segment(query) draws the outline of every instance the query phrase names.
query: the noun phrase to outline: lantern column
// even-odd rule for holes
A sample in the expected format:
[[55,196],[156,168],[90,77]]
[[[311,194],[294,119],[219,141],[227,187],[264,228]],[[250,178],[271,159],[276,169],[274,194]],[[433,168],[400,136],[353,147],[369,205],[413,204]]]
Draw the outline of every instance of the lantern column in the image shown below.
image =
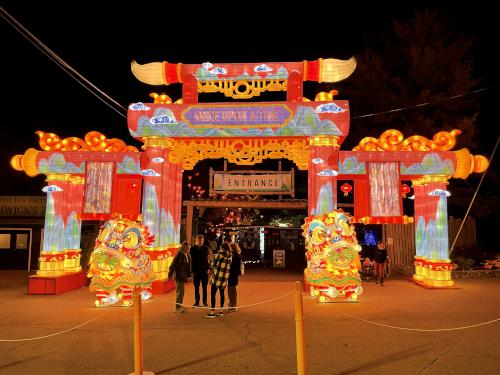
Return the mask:
[[414,281],[429,287],[449,287],[453,286],[453,282],[451,278],[451,262],[449,258],[448,222],[447,213],[447,197],[451,194],[445,189],[448,182],[448,176],[422,176],[424,177],[412,180],[415,194],[415,215],[416,227],[415,232],[416,240],[415,273],[413,276]]
[[330,212],[337,208],[337,181],[339,157],[339,146],[338,142],[339,138],[334,136],[320,136],[308,138],[310,154],[308,168],[308,215],[318,215]]
[[170,138],[145,138],[143,155],[141,157],[141,167],[144,177],[142,211],[142,219],[143,223],[155,237],[155,241],[147,248],[147,252],[151,257],[156,276],[153,288],[153,293],[162,293],[170,290],[171,286],[164,286],[167,280],[168,268],[180,244],[180,222],[182,199],[182,164],[169,162],[169,154],[173,148],[173,142]]
[[66,194],[66,199],[65,206],[67,210],[65,233],[65,246],[64,253],[65,257],[64,264],[64,272],[78,272],[82,270],[80,262],[81,258],[81,250],[80,246],[81,240],[81,223],[82,225],[81,215],[83,210],[84,178],[80,176],[71,176],[66,187],[68,190],[68,194]]
[[70,192],[70,181],[71,176],[67,174],[48,174],[46,180],[48,185],[46,188],[47,198],[42,249],[40,253],[38,276],[58,276],[64,274],[65,246],[65,217],[67,197]]

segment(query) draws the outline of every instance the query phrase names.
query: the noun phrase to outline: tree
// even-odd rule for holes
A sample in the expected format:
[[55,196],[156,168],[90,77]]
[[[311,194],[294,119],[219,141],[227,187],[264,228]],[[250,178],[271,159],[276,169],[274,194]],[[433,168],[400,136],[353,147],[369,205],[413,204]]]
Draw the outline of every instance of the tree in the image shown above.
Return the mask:
[[[414,17],[404,22],[395,20],[392,24],[392,30],[365,37],[365,51],[358,59],[358,66],[353,76],[342,85],[341,93],[350,100],[352,111],[351,131],[344,148],[354,147],[364,135],[377,137],[384,131],[392,128],[400,130],[406,137],[417,134],[431,138],[437,131],[459,129],[463,132],[458,138],[458,147],[470,147],[475,139],[477,116],[479,108],[479,96],[470,95],[452,100],[447,98],[475,90],[480,80],[473,77],[473,61],[470,54],[473,38],[462,33],[457,33],[452,21],[442,16],[436,11],[424,11],[415,13]],[[435,104],[370,117],[355,119],[358,115],[381,112],[387,110],[414,106],[418,104],[436,102]]]

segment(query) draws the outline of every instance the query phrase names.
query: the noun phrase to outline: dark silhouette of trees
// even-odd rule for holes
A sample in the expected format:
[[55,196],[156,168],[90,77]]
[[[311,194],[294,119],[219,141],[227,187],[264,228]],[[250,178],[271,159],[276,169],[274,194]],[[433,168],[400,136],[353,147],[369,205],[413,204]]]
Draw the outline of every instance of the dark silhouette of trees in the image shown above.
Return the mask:
[[[473,76],[473,61],[471,54],[473,38],[457,31],[453,21],[443,16],[436,11],[421,11],[406,21],[393,21],[391,30],[368,35],[364,39],[363,53],[358,58],[358,66],[352,77],[340,86],[342,97],[350,100],[352,111],[351,131],[344,148],[349,148],[357,144],[361,138],[367,135],[377,137],[384,131],[392,128],[400,130],[406,137],[417,134],[431,138],[437,131],[459,129],[463,132],[458,138],[457,148],[474,146],[479,105],[479,95],[469,95],[451,100],[447,98],[470,92],[477,88],[480,81]],[[415,108],[363,118],[356,118],[356,116],[408,107]],[[435,103],[429,105],[413,107],[424,103]]]

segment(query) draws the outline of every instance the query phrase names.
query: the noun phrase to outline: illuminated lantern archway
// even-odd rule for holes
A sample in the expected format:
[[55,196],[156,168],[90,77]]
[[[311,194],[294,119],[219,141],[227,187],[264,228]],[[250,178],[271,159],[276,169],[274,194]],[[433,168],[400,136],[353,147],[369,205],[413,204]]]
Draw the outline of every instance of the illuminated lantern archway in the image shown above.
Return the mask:
[[[193,169],[198,161],[209,158],[221,158],[238,165],[255,165],[268,158],[292,160],[300,170],[308,170],[308,212],[311,217],[330,213],[337,209],[337,180],[354,180],[354,221],[366,223],[404,223],[413,222],[402,213],[401,180],[411,180],[415,192],[416,252],[416,271],[414,279],[428,286],[452,286],[447,247],[446,194],[436,194],[438,190],[446,191],[448,178],[466,178],[472,172],[483,172],[488,164],[486,157],[470,155],[467,149],[452,151],[459,130],[437,133],[432,140],[416,135],[405,138],[398,130],[387,130],[379,138],[365,137],[353,151],[339,150],[349,132],[350,110],[348,101],[336,99],[337,91],[321,94],[313,101],[303,97],[303,81],[337,82],[348,77],[356,68],[356,60],[327,59],[293,62],[190,64],[155,62],[144,64],[132,63],[132,72],[142,82],[155,86],[182,83],[182,100],[173,101],[165,94],[152,94],[155,103],[132,103],[128,111],[128,128],[131,135],[143,143],[142,151],[126,146],[122,140],[109,139],[96,132],[91,132],[82,140],[73,136],[62,140],[55,134],[40,133],[40,150],[30,149],[12,159],[12,166],[30,175],[45,174],[48,182],[44,245],[41,251],[39,277],[67,277],[80,271],[79,254],[81,220],[107,220],[112,213],[119,213],[134,220],[140,216],[156,240],[145,249],[152,261],[156,277],[153,289],[164,293],[168,266],[180,245],[180,227],[182,196],[182,173]],[[250,99],[267,91],[286,91],[286,100],[282,102],[260,102],[198,103],[199,93],[221,93],[231,99]],[[340,191],[347,195],[352,189],[343,184]],[[190,228],[186,236],[191,240]]]

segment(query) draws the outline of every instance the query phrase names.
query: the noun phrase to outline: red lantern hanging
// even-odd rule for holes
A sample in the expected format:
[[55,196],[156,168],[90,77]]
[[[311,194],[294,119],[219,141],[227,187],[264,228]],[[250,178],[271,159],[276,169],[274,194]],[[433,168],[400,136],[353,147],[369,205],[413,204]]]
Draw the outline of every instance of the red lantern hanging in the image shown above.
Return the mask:
[[346,183],[344,183],[340,188],[341,190],[344,194],[344,196],[348,196],[348,195],[352,190],[352,186],[350,184]]
[[411,189],[407,184],[403,184],[401,185],[401,189],[402,197],[405,198],[406,198],[406,194],[410,192],[411,190]]

